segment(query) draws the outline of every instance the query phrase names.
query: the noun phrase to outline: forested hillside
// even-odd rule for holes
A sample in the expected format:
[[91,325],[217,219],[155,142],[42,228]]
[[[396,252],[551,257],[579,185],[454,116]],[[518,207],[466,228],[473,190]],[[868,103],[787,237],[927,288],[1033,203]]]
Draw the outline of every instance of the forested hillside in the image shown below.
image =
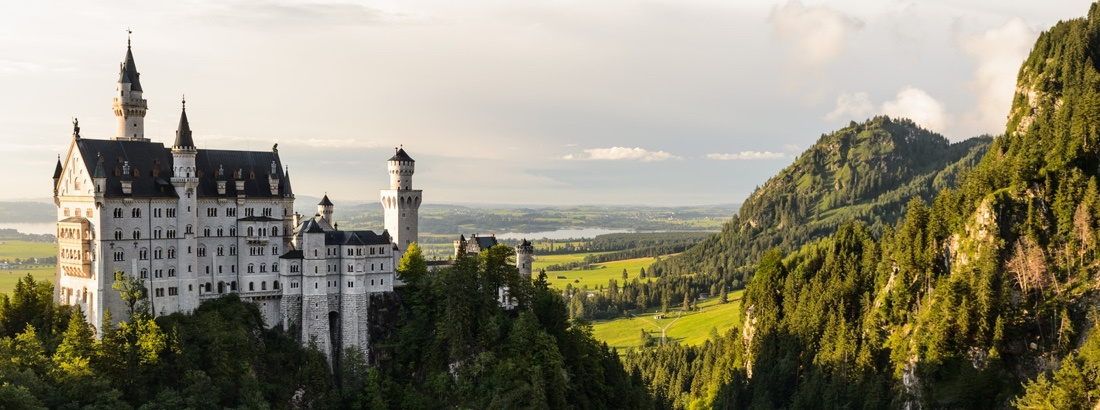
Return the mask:
[[762,256],[743,298],[745,314],[739,328],[714,343],[695,348],[667,347],[630,353],[627,366],[640,372],[662,400],[679,407],[702,405],[723,408],[915,408],[1094,408],[1100,404],[1100,335],[1096,335],[1098,316],[1098,219],[1100,215],[1100,121],[1100,6],[1093,4],[1087,18],[1062,22],[1040,36],[1021,71],[1005,135],[996,138],[978,165],[963,178],[957,190],[943,189],[930,203],[916,196],[909,204],[903,221],[879,232],[865,221],[846,222],[836,234],[793,250],[780,247]]
[[860,124],[852,123],[847,127],[822,137],[793,163],[756,190],[742,205],[737,215],[723,226],[721,233],[704,241],[675,258],[667,259],[653,267],[661,276],[698,273],[715,273],[735,289],[743,286],[743,281],[765,251],[774,247],[789,252],[801,245],[830,234],[846,221],[859,220],[869,225],[874,232],[881,233],[884,226],[895,223],[904,212],[906,202],[915,196],[929,201],[936,192],[954,185],[961,172],[977,163],[988,147],[990,138],[975,138],[953,144],[941,136],[921,128],[909,120],[877,117]]

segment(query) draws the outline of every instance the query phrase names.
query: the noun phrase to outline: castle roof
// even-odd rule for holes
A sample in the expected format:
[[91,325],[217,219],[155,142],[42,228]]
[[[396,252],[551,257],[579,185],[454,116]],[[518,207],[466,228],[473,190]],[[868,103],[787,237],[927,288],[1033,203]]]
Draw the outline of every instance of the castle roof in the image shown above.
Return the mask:
[[[103,155],[106,172],[105,197],[177,197],[175,190],[169,181],[173,175],[173,157],[170,149],[158,142],[121,140],[98,140],[83,138],[74,142],[83,159],[87,169],[95,169],[98,156]],[[281,162],[277,152],[266,152],[198,149],[195,161],[197,169],[196,176],[199,180],[196,192],[199,198],[222,197],[235,198],[239,195],[254,198],[272,198],[290,196],[290,184],[283,176]],[[243,190],[238,191],[235,183],[227,183],[224,195],[218,195],[216,175],[220,167],[228,174],[233,174],[235,180],[244,180]],[[132,180],[132,195],[123,194],[120,180]],[[281,180],[276,194],[272,194],[268,179],[269,175]],[[132,171],[126,174],[122,173],[123,165],[127,161]],[[276,164],[275,175],[270,175],[272,161]]]
[[325,206],[332,206],[334,205],[330,200],[327,195],[328,194],[325,194],[322,199],[318,204],[318,205]]
[[128,43],[125,59],[120,69],[120,74],[119,83],[127,83],[131,84],[131,91],[142,91],[139,79],[139,74],[137,71],[130,45]]
[[62,173],[63,167],[59,156],[58,158],[53,177],[55,180],[60,178]]
[[387,161],[411,162],[415,162],[404,150],[403,148],[398,148],[394,156]]
[[194,148],[195,146],[193,141],[192,134],[187,117],[185,107],[181,108],[181,115],[179,124],[177,129],[175,142],[172,147],[189,148]]
[[280,256],[281,259],[304,259],[304,254],[302,250],[291,250]]
[[375,233],[369,230],[362,230],[360,231],[330,231],[325,233],[325,241],[326,245],[379,245],[390,244],[391,242],[388,232],[383,231],[381,235]]

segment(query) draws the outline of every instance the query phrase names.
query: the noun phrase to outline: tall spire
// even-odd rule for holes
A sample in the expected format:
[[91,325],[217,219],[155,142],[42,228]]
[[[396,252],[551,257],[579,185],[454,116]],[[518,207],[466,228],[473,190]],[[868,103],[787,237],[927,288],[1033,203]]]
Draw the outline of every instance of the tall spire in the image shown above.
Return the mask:
[[127,50],[124,62],[121,65],[119,83],[127,83],[131,84],[130,91],[143,91],[141,87],[139,79],[140,75],[137,71],[132,52],[130,34],[132,33],[128,28]]
[[192,134],[186,114],[185,106],[186,102],[185,97],[181,101],[181,115],[179,125],[176,134],[175,142],[172,148],[183,149],[194,149],[194,144]]

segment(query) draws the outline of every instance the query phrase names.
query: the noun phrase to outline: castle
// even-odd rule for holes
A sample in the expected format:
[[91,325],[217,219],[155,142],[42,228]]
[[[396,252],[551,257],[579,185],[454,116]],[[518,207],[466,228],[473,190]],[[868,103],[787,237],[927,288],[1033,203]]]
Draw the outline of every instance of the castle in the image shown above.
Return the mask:
[[[396,265],[410,244],[417,241],[422,190],[413,189],[414,160],[401,148],[388,161],[389,187],[379,192],[384,211],[384,229],[379,233],[368,230],[340,230],[333,217],[334,205],[325,194],[312,218],[295,213],[293,189],[276,145],[269,151],[239,151],[196,148],[183,101],[175,140],[169,148],[144,136],[144,120],[148,107],[129,43],[113,100],[118,132],[110,140],[83,139],[77,121],[67,153],[58,159],[53,178],[57,215],[58,265],[54,298],[60,303],[79,306],[95,329],[101,329],[108,310],[121,320],[127,306],[112,287],[117,270],[140,280],[148,290],[147,300],[154,315],[193,311],[201,302],[232,293],[257,305],[267,326],[299,330],[302,344],[313,342],[332,357],[345,347],[368,348],[368,309],[371,296],[392,291],[397,284]],[[520,273],[530,277],[532,248],[526,241],[517,250]],[[501,290],[502,305],[509,307],[506,289]]]

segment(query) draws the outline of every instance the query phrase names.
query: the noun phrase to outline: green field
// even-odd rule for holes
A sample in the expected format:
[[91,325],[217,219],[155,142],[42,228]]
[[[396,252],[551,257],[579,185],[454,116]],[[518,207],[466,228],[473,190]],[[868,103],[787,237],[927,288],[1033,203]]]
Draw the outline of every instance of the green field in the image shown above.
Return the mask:
[[650,311],[644,316],[593,322],[593,332],[596,339],[606,342],[610,347],[618,349],[619,355],[624,354],[628,348],[641,346],[641,330],[648,331],[655,340],[661,338],[661,328],[667,326],[665,332],[667,340],[686,345],[695,345],[705,342],[714,330],[720,335],[731,329],[740,317],[740,301],[743,291],[737,291],[729,294],[729,303],[720,304],[716,296],[698,304],[698,310],[686,312],[677,320],[678,309],[671,309],[664,319],[655,319],[656,309]]
[[[1,240],[0,245],[0,260],[7,260],[12,261],[16,258],[23,259],[38,257],[46,257],[57,256],[57,244],[50,242],[32,242],[16,240]],[[57,265],[45,265],[25,266],[16,269],[8,270],[0,270],[0,293],[10,295],[17,281],[29,273],[37,280],[46,280],[53,281]]]
[[[549,271],[545,272],[550,286],[563,290],[567,284],[571,284],[575,288],[581,288],[586,285],[592,290],[598,289],[601,285],[606,287],[611,279],[616,279],[622,285],[622,270],[627,269],[629,280],[637,278],[642,268],[647,268],[657,259],[648,257],[594,264],[591,269],[583,270]],[[549,265],[567,263],[574,261],[582,261],[587,254],[578,254],[537,256],[532,268],[535,272]],[[565,279],[558,279],[561,275]]]

